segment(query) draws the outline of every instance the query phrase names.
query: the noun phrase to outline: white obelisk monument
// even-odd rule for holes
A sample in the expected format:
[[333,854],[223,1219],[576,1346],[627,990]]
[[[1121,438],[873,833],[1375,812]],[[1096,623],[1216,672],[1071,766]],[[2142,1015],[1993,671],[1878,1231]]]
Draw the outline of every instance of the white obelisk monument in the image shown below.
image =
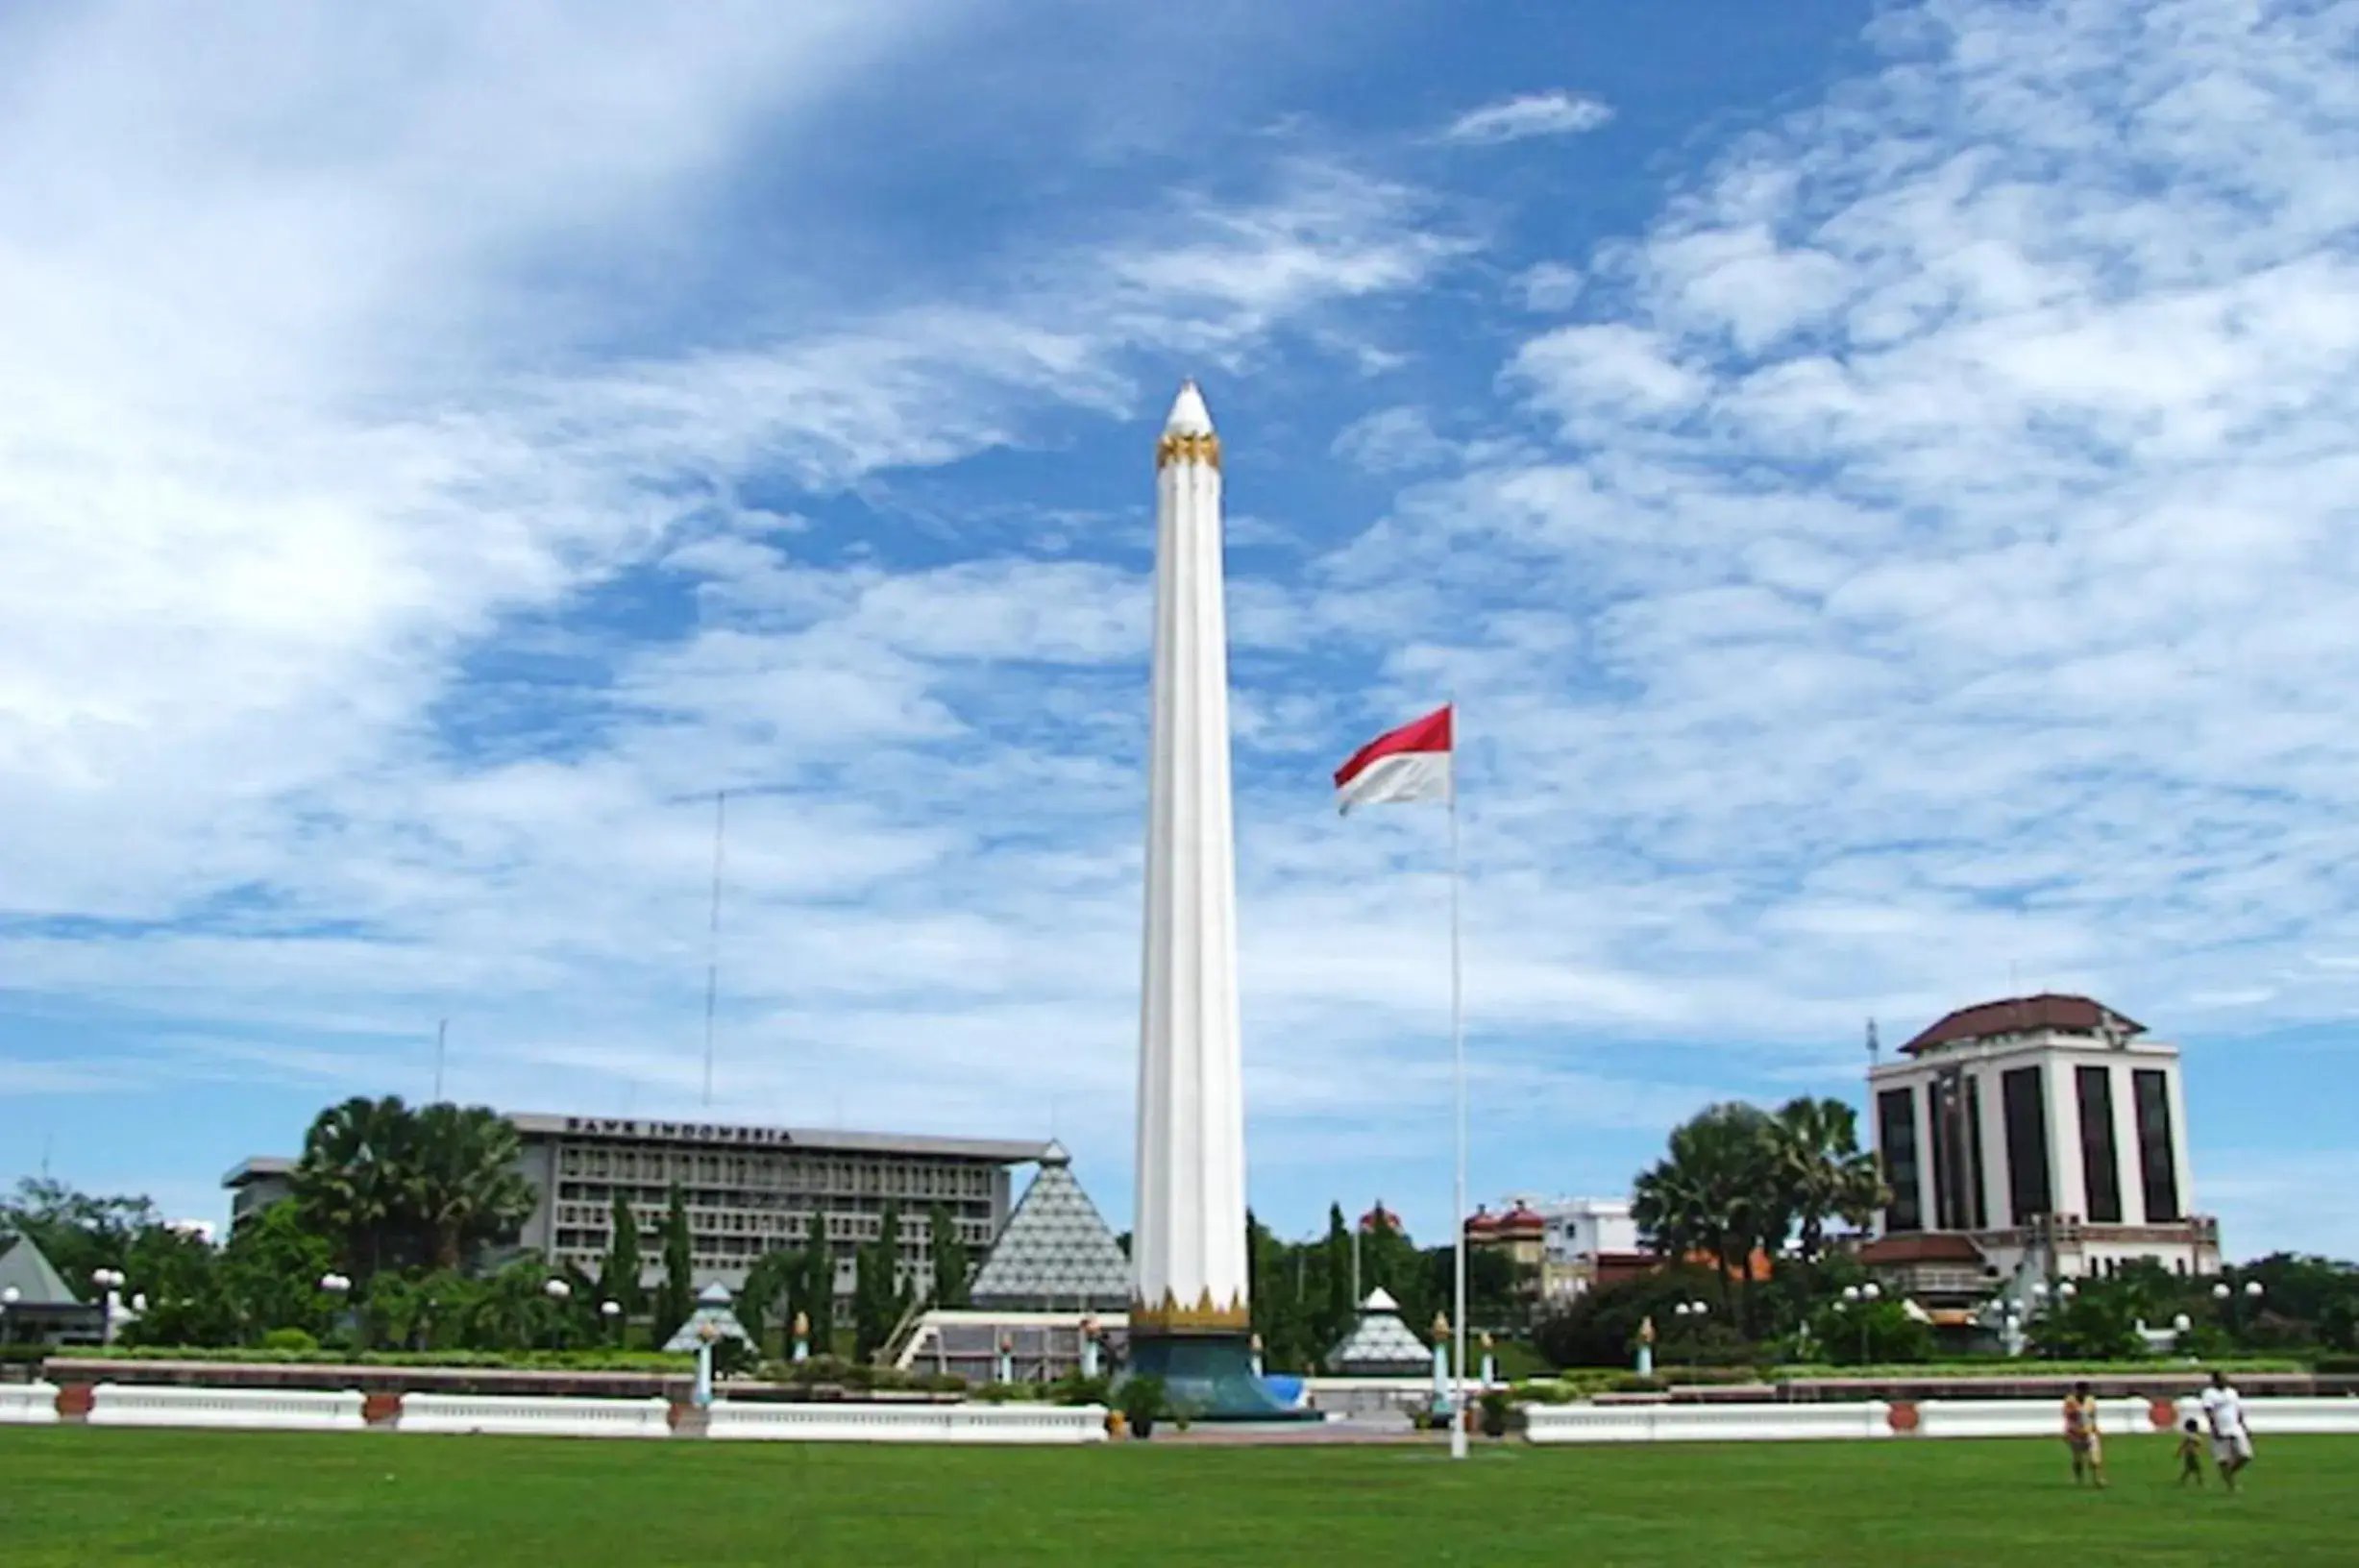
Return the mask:
[[1157,529],[1135,1226],[1132,1246],[1135,1290],[1129,1324],[1132,1372],[1163,1377],[1171,1396],[1208,1418],[1277,1415],[1276,1402],[1251,1374],[1247,1288],[1246,1205],[1223,561],[1221,451],[1205,404],[1192,380],[1181,386],[1157,446]]

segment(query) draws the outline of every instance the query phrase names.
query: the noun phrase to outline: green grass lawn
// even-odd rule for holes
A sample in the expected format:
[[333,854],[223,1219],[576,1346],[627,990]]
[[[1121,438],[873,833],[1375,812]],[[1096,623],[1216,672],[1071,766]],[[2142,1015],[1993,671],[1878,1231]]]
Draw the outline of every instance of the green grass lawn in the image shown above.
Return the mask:
[[2242,1496],[2179,1491],[2167,1438],[2109,1439],[2114,1486],[2102,1495],[2074,1489],[2060,1443],[2027,1440],[1481,1449],[1462,1466],[1426,1448],[1208,1448],[1132,1443],[1087,1450],[1003,1450],[281,1433],[200,1433],[67,1429],[0,1429],[0,1562],[13,1568],[70,1563],[381,1565],[536,1563],[567,1568],[610,1564],[1209,1564],[1656,1563],[1914,1565],[1979,1562],[2348,1564],[2359,1560],[2359,1439],[2267,1437]]

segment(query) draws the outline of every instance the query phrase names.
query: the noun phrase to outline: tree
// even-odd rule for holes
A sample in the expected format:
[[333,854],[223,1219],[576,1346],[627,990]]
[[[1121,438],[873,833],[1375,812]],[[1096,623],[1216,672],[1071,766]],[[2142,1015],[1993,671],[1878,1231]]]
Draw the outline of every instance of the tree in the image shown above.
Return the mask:
[[1912,1317],[1904,1303],[1887,1297],[1871,1301],[1840,1301],[1824,1304],[1809,1319],[1810,1337],[1826,1360],[1844,1365],[1912,1363],[1930,1360],[1935,1345],[1930,1326]]
[[946,1309],[957,1309],[968,1306],[971,1266],[967,1246],[959,1237],[955,1225],[945,1205],[935,1204],[929,1215],[929,1247],[932,1268],[932,1300],[936,1306]]
[[1318,1326],[1319,1350],[1323,1354],[1339,1342],[1355,1322],[1359,1304],[1353,1297],[1351,1270],[1351,1239],[1339,1204],[1331,1204],[1328,1233],[1324,1241],[1327,1294],[1326,1310]]
[[897,1205],[887,1203],[876,1241],[859,1249],[855,1256],[854,1322],[854,1360],[865,1363],[886,1345],[897,1324],[903,1309],[902,1293],[898,1285],[898,1214]]
[[1640,1175],[1634,1185],[1633,1214],[1649,1248],[1669,1259],[1707,1254],[1719,1264],[1722,1303],[1739,1333],[1749,1332],[1751,1262],[1755,1250],[1776,1251],[1793,1226],[1780,1163],[1780,1140],[1773,1118],[1755,1107],[1733,1102],[1711,1106],[1671,1133],[1667,1157]]
[[491,1109],[437,1103],[416,1114],[404,1191],[405,1205],[430,1242],[430,1255],[436,1267],[456,1268],[470,1244],[510,1236],[534,1210],[538,1195],[517,1168],[521,1145],[514,1126]]
[[808,1318],[811,1347],[814,1355],[834,1354],[836,1262],[818,1222],[815,1217],[811,1236],[801,1255],[803,1266],[800,1287],[795,1298],[795,1308]]
[[655,1296],[651,1328],[652,1339],[659,1346],[675,1333],[694,1310],[693,1251],[691,1232],[683,1189],[676,1181],[671,1185],[663,1242],[664,1277]]
[[1675,1306],[1701,1297],[1712,1274],[1708,1269],[1681,1263],[1582,1294],[1561,1310],[1544,1314],[1534,1331],[1534,1345],[1549,1361],[1561,1366],[1632,1366],[1642,1322],[1651,1317],[1659,1338],[1670,1336],[1678,1320]]
[[774,1319],[791,1327],[791,1312],[806,1266],[799,1252],[780,1249],[764,1254],[749,1268],[735,1304],[736,1315],[758,1351],[767,1352],[767,1331]]
[[30,1239],[45,1255],[68,1286],[87,1299],[93,1270],[103,1267],[125,1268],[133,1243],[141,1234],[160,1225],[161,1219],[151,1201],[143,1196],[91,1196],[61,1183],[40,1177],[20,1179],[12,1199],[0,1203],[0,1250],[17,1236]]
[[622,1310],[617,1329],[623,1329],[643,1311],[645,1300],[641,1277],[643,1266],[635,1213],[627,1190],[618,1188],[612,1201],[612,1227],[608,1249],[602,1263],[599,1286],[604,1298],[615,1302]]
[[1859,1146],[1855,1111],[1838,1099],[1803,1096],[1789,1101],[1778,1112],[1772,1132],[1783,1205],[1799,1228],[1799,1247],[1806,1262],[1819,1258],[1828,1221],[1838,1217],[1856,1227],[1865,1227],[1889,1197],[1874,1158]]
[[317,1283],[335,1262],[332,1243],[305,1227],[298,1204],[275,1204],[236,1229],[218,1259],[218,1279],[240,1340],[251,1345],[274,1329],[299,1329],[320,1338],[332,1329],[334,1308]]
[[152,1226],[140,1232],[131,1244],[123,1268],[147,1300],[146,1310],[123,1330],[126,1342],[144,1345],[222,1346],[237,1343],[240,1326],[222,1284],[219,1253],[198,1237],[160,1226]]
[[289,1184],[306,1228],[331,1241],[337,1262],[363,1286],[378,1269],[399,1260],[399,1232],[410,1217],[409,1164],[416,1129],[411,1115],[399,1097],[371,1098],[358,1095],[320,1112],[309,1128]]

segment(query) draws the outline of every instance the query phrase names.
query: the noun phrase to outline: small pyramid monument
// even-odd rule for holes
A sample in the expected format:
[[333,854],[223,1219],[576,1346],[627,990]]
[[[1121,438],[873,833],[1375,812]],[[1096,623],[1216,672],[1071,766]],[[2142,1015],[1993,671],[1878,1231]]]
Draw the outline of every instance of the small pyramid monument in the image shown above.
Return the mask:
[[1061,1145],[1052,1142],[1042,1156],[1040,1169],[1017,1206],[969,1289],[975,1307],[1005,1311],[1120,1311],[1129,1304],[1130,1266],[1113,1234],[1070,1170],[1070,1157]]

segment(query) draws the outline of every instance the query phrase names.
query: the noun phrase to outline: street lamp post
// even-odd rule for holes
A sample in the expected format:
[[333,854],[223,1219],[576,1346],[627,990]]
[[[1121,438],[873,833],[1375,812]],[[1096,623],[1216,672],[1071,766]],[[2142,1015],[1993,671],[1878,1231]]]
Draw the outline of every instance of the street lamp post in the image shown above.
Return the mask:
[[609,1339],[619,1348],[623,1308],[619,1302],[609,1299],[602,1302],[599,1311],[607,1327]]
[[126,1277],[121,1271],[107,1267],[101,1267],[92,1271],[92,1282],[101,1291],[102,1322],[102,1344],[111,1346],[113,1340],[119,1305],[119,1291],[126,1282]]
[[17,1286],[0,1286],[0,1346],[12,1342],[12,1323],[11,1319],[12,1311],[21,1299],[21,1293]]
[[353,1281],[348,1277],[332,1271],[323,1275],[317,1283],[319,1289],[328,1296],[332,1304],[331,1308],[332,1320],[342,1311],[345,1303],[353,1287]]
[[562,1278],[551,1278],[544,1283],[544,1293],[553,1306],[551,1349],[557,1350],[563,1349],[564,1322],[564,1309],[572,1293],[571,1286]]

